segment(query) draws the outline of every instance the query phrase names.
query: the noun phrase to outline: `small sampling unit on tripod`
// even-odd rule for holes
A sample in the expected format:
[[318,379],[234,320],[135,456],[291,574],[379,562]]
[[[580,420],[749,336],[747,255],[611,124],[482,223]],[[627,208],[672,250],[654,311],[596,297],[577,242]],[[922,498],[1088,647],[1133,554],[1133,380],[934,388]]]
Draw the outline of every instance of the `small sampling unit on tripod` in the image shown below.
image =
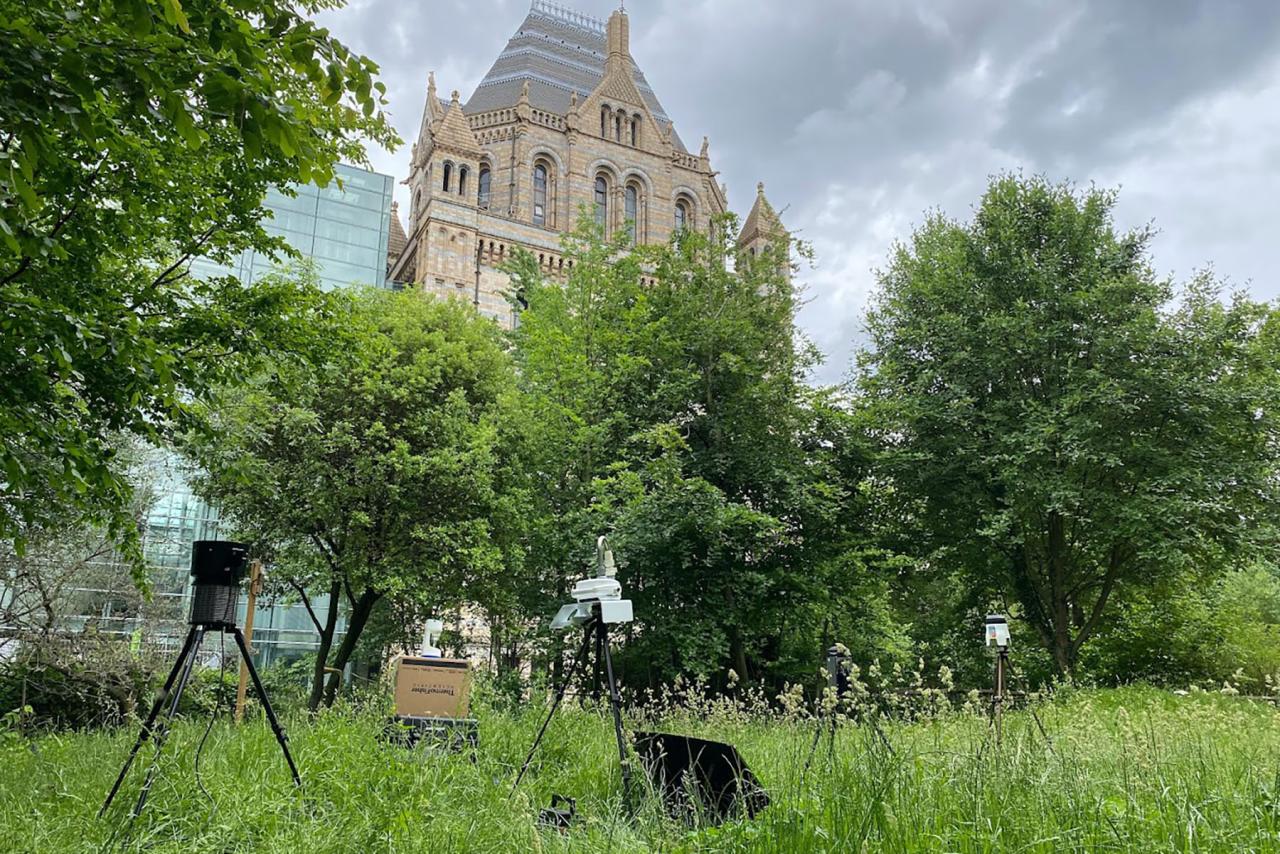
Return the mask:
[[[159,757],[169,734],[172,722],[192,674],[203,639],[209,631],[232,634],[289,768],[295,785],[301,785],[301,779],[289,750],[285,730],[275,715],[252,660],[246,640],[236,622],[241,581],[244,577],[248,559],[248,546],[237,542],[204,540],[193,543],[191,570],[193,593],[188,632],[178,657],[153,704],[129,755],[98,815],[104,814],[119,791],[140,748],[148,740],[155,741],[155,757],[148,770],[132,815],[136,818],[144,808],[157,772]],[[165,717],[159,718],[163,707]]]
[[[670,733],[636,732],[635,748],[646,773],[670,814],[679,818],[717,823],[737,814],[753,816],[769,804],[768,796],[732,745]],[[552,705],[516,778],[512,794],[520,784],[570,684],[574,682],[594,650],[596,673],[594,694],[599,697],[601,669],[606,680],[623,785],[624,808],[629,811],[635,808],[630,762],[622,723],[621,702],[610,647],[609,626],[633,622],[632,601],[623,598],[614,556],[604,535],[596,543],[596,575],[578,581],[571,592],[574,602],[561,607],[550,625],[553,630],[583,629],[583,638],[566,678],[556,689]],[[577,802],[556,794],[549,809],[541,810],[539,823],[564,831],[572,824]]]

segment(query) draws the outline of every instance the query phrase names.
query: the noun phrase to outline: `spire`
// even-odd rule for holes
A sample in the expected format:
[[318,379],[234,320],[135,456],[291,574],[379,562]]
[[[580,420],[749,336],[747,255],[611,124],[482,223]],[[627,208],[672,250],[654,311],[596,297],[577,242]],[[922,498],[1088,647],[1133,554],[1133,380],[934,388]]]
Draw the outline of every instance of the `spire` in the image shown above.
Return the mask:
[[425,163],[425,159],[430,148],[436,123],[442,117],[435,83],[434,72],[429,72],[426,98],[418,136],[413,146],[411,164]]
[[743,247],[752,242],[761,239],[767,242],[785,232],[780,219],[765,195],[764,185],[761,181],[757,186],[757,197],[738,237],[738,246]]
[[608,48],[609,62],[613,62],[615,57],[629,59],[629,19],[624,10],[620,9],[612,13],[608,19],[606,40]]
[[429,120],[432,125],[441,118],[443,113],[437,91],[434,71],[429,71],[428,78],[428,84],[426,106],[424,113],[424,124]]
[[436,145],[448,147],[458,152],[479,155],[480,146],[462,110],[458,92],[453,90],[450,103],[434,132]]
[[391,204],[390,229],[388,239],[388,266],[391,266],[404,250],[408,242],[408,238],[400,220],[397,201],[393,200]]
[[651,121],[655,121],[648,105],[636,85],[634,66],[629,53],[629,19],[623,11],[617,9],[609,18],[606,29],[606,41],[608,54],[602,78],[582,107],[582,112],[590,116],[603,102],[614,108],[624,105],[641,109]]

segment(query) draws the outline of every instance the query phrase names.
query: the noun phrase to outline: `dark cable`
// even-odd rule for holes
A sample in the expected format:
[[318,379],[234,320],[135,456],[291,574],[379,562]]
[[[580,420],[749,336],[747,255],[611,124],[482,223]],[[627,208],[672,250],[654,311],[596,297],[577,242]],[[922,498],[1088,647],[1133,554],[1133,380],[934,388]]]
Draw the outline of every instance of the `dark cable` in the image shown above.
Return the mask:
[[[220,698],[217,698],[206,729],[199,743],[195,754],[194,767],[194,776],[198,787],[211,804],[211,818],[217,809],[217,804],[203,784],[200,773],[200,761],[205,744],[217,719],[221,705]],[[226,667],[225,648],[225,633],[220,631],[220,651],[219,655],[220,665],[218,683],[219,693],[225,688],[224,681]]]

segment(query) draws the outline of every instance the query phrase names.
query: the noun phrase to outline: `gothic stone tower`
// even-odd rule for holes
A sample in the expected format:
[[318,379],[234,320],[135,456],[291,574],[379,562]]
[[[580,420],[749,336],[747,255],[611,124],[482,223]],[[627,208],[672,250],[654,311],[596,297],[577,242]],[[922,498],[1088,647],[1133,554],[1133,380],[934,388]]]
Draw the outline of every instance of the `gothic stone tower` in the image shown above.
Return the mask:
[[[412,200],[407,229],[401,234],[398,214],[394,220],[390,279],[433,293],[471,299],[480,311],[507,324],[513,318],[504,294],[508,278],[497,269],[517,246],[529,250],[552,275],[564,270],[559,241],[585,208],[612,235],[623,229],[639,243],[665,242],[676,228],[708,229],[711,218],[726,209],[725,193],[710,165],[705,137],[698,155],[689,152],[629,52],[629,19],[621,9],[606,24],[540,0],[535,0],[527,17],[465,105],[455,90],[447,103],[438,96],[433,75],[429,75],[426,105],[407,180]],[[742,245],[760,237],[744,228]]]

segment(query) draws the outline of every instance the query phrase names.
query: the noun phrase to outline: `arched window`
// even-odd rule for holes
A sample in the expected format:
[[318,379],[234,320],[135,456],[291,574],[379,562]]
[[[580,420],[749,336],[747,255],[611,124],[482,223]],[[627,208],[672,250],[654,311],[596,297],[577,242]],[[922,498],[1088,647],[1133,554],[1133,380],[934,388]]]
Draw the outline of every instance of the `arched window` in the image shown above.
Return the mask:
[[631,146],[635,147],[638,145],[639,127],[641,122],[641,118],[639,114],[635,114],[632,118],[630,128]]
[[540,162],[534,166],[533,175],[533,224],[542,226],[546,224],[547,189],[548,175],[547,169],[544,163]]
[[458,194],[465,197],[467,190],[467,180],[469,173],[468,166],[462,165],[459,169]]
[[676,232],[684,231],[688,226],[690,218],[690,214],[688,202],[684,198],[676,201],[674,223],[674,228]]
[[598,176],[595,181],[594,196],[594,206],[595,220],[600,226],[605,227],[607,223],[608,203],[608,183],[604,176]]
[[630,242],[634,245],[637,239],[637,230],[639,202],[639,192],[637,187],[633,182],[626,185],[624,197],[626,225]]
[[622,115],[619,111],[614,117],[615,133],[615,140],[618,142],[622,142]]
[[453,164],[451,162],[445,161],[443,169],[443,175],[442,188],[444,192],[449,192],[451,184]]
[[607,105],[601,107],[600,130],[601,138],[607,138],[608,119],[610,110]]
[[490,203],[491,185],[491,170],[487,164],[482,164],[480,168],[478,182],[478,206],[483,209],[488,209]]

